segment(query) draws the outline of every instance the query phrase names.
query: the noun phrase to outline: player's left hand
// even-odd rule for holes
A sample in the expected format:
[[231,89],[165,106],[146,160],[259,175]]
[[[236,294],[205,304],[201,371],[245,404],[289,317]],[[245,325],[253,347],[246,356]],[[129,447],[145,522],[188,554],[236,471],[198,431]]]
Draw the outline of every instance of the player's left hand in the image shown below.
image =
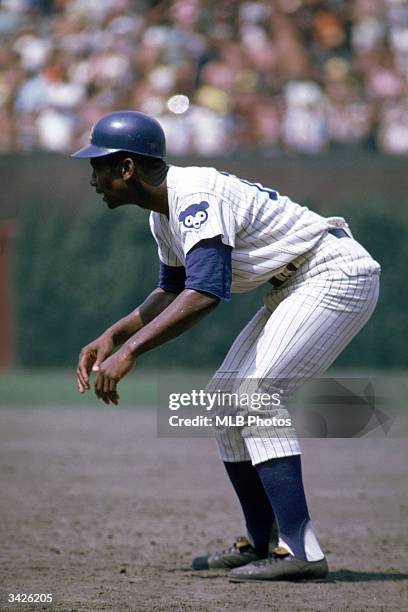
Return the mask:
[[117,405],[120,398],[116,389],[117,384],[130,370],[133,367],[135,359],[129,351],[122,347],[122,348],[102,362],[99,366],[94,366],[93,371],[97,373],[94,384],[95,394],[107,404],[111,402]]

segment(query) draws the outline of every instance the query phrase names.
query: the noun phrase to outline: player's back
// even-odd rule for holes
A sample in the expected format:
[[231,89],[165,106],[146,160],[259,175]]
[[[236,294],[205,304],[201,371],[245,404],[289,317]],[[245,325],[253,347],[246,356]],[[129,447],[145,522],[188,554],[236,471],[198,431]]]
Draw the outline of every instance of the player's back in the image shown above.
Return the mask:
[[[233,247],[232,259],[233,267],[233,290],[239,292],[247,291],[263,283],[294,259],[310,250],[330,227],[347,226],[342,218],[326,219],[305,207],[294,202],[274,189],[263,186],[212,168],[170,166],[168,174],[168,190],[170,215],[169,230],[174,238],[179,236],[181,253],[183,241],[185,251],[192,247],[198,240],[208,238],[217,233],[222,236],[223,242]],[[202,221],[188,226],[185,217],[193,219],[195,214],[201,214]]]
[[205,167],[188,167],[184,168],[172,166],[169,172],[169,182],[170,188],[177,200],[186,201],[208,197],[215,200],[234,215],[238,237],[242,231],[255,237],[260,237],[264,234],[275,240],[291,231],[297,224],[310,224],[322,218],[307,208],[294,202],[288,197],[280,194],[277,190],[266,187],[259,183],[254,183],[223,171]]

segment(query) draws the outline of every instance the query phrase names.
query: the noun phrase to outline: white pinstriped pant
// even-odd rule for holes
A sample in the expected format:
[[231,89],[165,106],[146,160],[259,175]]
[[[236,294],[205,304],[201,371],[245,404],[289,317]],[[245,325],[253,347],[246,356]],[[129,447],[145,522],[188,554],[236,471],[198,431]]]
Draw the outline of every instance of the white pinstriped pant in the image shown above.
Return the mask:
[[[235,340],[226,357],[207,387],[209,391],[220,390],[227,392],[272,392],[283,385],[283,397],[293,392],[308,380],[323,374],[371,316],[378,299],[380,267],[360,244],[351,238],[338,238],[326,233],[290,281],[281,287],[272,289],[264,298],[264,304]],[[222,460],[232,462],[251,460],[255,464],[278,457],[300,454],[299,444],[294,428],[248,426],[238,427],[219,426],[214,428],[218,449]],[[279,417],[289,416],[285,408],[281,407],[274,414]],[[274,381],[279,381],[278,387],[274,388]]]

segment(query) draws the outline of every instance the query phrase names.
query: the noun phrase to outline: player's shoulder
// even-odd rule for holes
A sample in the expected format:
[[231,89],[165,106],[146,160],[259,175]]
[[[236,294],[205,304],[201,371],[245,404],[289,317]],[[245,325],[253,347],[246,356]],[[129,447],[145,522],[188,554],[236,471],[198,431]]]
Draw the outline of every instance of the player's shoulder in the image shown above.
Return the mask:
[[174,196],[178,198],[184,198],[199,193],[215,193],[216,189],[218,172],[214,167],[207,167],[189,166],[185,167],[175,166],[170,166],[167,177],[167,186]]

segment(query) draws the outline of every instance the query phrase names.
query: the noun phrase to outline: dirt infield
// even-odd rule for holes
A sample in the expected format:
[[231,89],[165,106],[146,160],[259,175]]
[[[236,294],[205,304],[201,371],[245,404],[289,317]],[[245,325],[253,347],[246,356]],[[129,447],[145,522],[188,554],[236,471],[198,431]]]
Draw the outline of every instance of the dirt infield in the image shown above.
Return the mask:
[[[227,543],[242,532],[241,514],[210,439],[157,439],[154,410],[59,409],[0,409],[0,556],[0,611],[27,610],[193,611],[197,612],[227,610],[260,612],[266,610],[295,611],[406,610],[408,578],[406,549],[407,517],[407,440],[389,439],[333,440],[305,440],[303,444],[305,478],[311,511],[332,570],[328,580],[316,583],[281,583],[231,584],[223,572],[194,572],[188,568],[192,556]],[[53,593],[53,604],[7,603],[8,593]]]

